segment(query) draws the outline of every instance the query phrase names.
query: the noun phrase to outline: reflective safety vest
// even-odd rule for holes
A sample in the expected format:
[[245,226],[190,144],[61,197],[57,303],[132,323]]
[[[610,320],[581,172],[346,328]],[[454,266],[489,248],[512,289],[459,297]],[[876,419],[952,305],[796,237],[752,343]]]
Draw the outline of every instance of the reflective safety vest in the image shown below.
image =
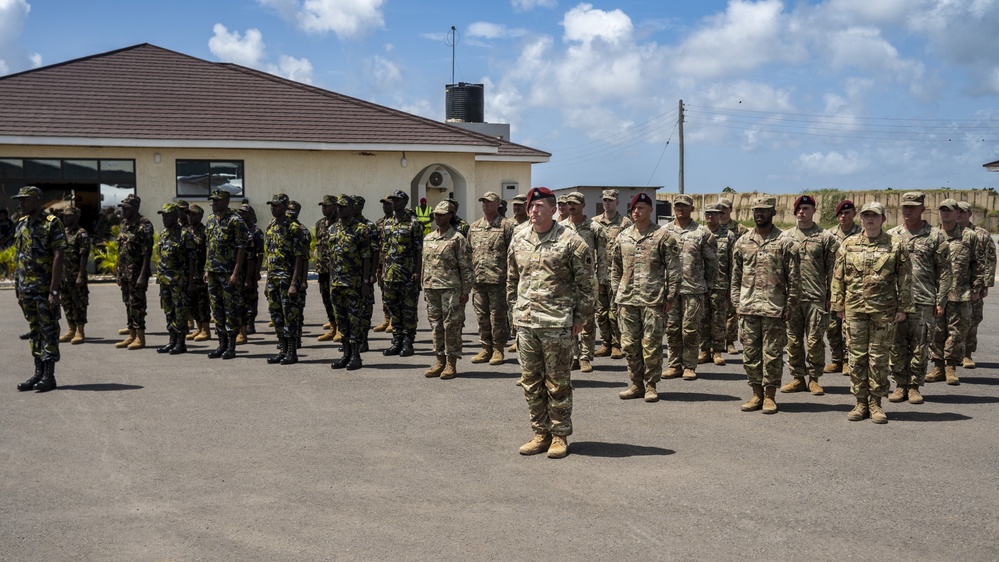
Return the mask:
[[423,224],[424,230],[424,235],[429,234],[432,228],[432,208],[428,205],[417,205],[414,209],[415,214],[418,221]]

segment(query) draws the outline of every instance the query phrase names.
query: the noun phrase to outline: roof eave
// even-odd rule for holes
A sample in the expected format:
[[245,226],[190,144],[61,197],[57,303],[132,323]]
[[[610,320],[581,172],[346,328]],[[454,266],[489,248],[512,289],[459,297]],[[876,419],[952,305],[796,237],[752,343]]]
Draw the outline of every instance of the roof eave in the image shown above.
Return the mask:
[[550,157],[544,156],[515,156],[492,154],[481,154],[476,156],[475,160],[478,162],[517,162],[540,163],[547,163],[550,161]]

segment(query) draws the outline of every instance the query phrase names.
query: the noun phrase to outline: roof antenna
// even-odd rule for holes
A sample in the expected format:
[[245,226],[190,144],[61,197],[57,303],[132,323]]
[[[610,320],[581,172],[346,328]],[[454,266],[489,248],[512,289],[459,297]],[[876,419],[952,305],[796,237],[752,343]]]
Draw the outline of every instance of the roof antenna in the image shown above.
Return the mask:
[[460,39],[460,35],[456,27],[452,25],[449,32],[447,34],[446,44],[452,47],[452,78],[451,82],[453,85],[455,78],[454,79],[455,70],[455,48]]

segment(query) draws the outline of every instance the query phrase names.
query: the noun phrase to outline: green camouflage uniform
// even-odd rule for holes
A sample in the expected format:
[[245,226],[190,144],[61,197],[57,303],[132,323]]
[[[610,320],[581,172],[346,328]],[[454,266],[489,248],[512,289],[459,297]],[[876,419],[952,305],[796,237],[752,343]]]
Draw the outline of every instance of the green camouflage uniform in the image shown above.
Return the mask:
[[[372,251],[380,251],[382,243],[385,224],[388,218],[383,216],[374,222],[375,234],[371,239],[372,247]],[[380,291],[382,295],[382,301],[383,317],[386,321],[391,319],[391,314],[388,308],[385,296],[384,276],[379,274],[376,280]],[[378,256],[378,262],[383,263],[382,257]],[[372,263],[372,268],[376,268],[378,264]]]
[[265,292],[268,300],[269,313],[278,337],[292,339],[299,336],[301,310],[298,297],[288,294],[295,271],[296,259],[308,260],[309,248],[305,243],[306,239],[303,228],[297,221],[272,219],[265,234],[265,261],[267,276]]
[[911,263],[913,313],[907,315],[906,320],[896,326],[895,340],[889,356],[889,362],[893,377],[899,388],[913,385],[920,386],[924,384],[929,354],[929,347],[935,324],[934,306],[946,307],[948,294],[952,281],[952,271],[950,263],[950,247],[942,231],[924,221],[918,231],[910,232],[903,224],[893,228],[887,233],[900,239],[905,244]]
[[[368,227],[353,217],[336,221],[331,228],[329,240],[331,297],[337,326],[343,335],[343,340],[353,345],[360,345],[366,334],[365,322],[363,318],[364,303],[362,301],[361,286],[368,281],[363,278],[364,261],[372,258],[372,243]],[[346,206],[346,199],[341,198]]]
[[[615,312],[617,307],[612,306],[615,300],[615,294],[611,287],[612,283],[610,277],[610,265],[606,263],[602,266],[598,263],[597,268],[598,282],[599,284],[596,303],[596,323],[604,346],[609,348],[621,346],[620,340],[621,334]],[[613,255],[619,234],[632,225],[633,221],[617,212],[613,218],[607,219],[603,213],[592,220],[602,226],[606,243],[605,259],[609,261]]]
[[143,261],[146,256],[151,256],[153,247],[153,224],[143,216],[138,216],[136,221],[132,223],[121,222],[118,239],[119,260],[116,270],[117,281],[120,287],[128,319],[127,327],[138,330],[145,330],[145,320],[147,309],[147,302],[146,293],[148,286],[140,288],[135,285],[142,270]]
[[329,247],[330,230],[337,219],[328,220],[324,215],[317,222],[315,226],[315,241],[316,239],[314,266],[317,273],[318,283],[321,296],[328,322],[335,326],[335,315],[333,309],[329,279],[330,262]]
[[14,276],[16,293],[30,332],[30,350],[36,360],[57,362],[60,358],[59,345],[59,306],[50,305],[49,299],[52,283],[52,271],[55,252],[66,248],[66,236],[63,224],[56,216],[43,214],[34,222],[27,215],[16,222],[13,241],[16,264]]
[[423,227],[411,212],[407,210],[403,218],[399,220],[395,215],[388,219],[383,225],[380,257],[383,261],[383,274],[384,284],[383,297],[388,307],[395,336],[411,339],[415,337],[418,319],[417,302],[420,286],[412,281],[412,277],[416,270],[416,256],[422,254],[423,236]]
[[[601,225],[587,216],[579,225],[574,224],[570,218],[565,219],[561,224],[573,231],[586,243],[590,250],[594,261],[596,275],[593,280],[594,284],[592,293],[595,297],[597,290],[597,280],[602,276],[607,278],[607,242]],[[591,314],[584,319],[582,331],[573,356],[574,359],[592,361],[594,356],[596,332],[596,317]],[[592,309],[594,303],[590,303]]]
[[[836,314],[829,314],[829,326],[826,333],[829,345],[831,362],[839,365],[846,364],[843,320]],[[838,225],[833,229],[840,246],[846,238],[862,231],[862,228],[859,223],[855,223],[849,232],[843,232],[842,228]]]
[[572,392],[570,371],[574,344],[572,325],[584,323],[585,319],[593,316],[595,278],[592,250],[575,232],[557,222],[549,232],[539,234],[532,227],[518,231],[511,242],[508,254],[507,297],[517,329],[518,356],[522,371],[521,382],[529,408],[532,429],[538,434],[549,433],[562,436],[572,435]]
[[[371,327],[374,302],[374,292],[370,276],[362,282],[368,285],[368,295],[364,299],[364,303],[361,312],[361,319],[362,323],[361,332],[361,340],[366,341]],[[373,252],[380,246],[379,241],[380,231],[376,225],[366,218],[362,216],[356,220],[364,227],[368,243]]]
[[484,217],[471,225],[469,232],[469,243],[472,253],[472,259],[474,287],[472,302],[478,322],[479,340],[482,346],[502,349],[508,336],[508,308],[506,298],[507,252],[513,236],[513,224],[498,215],[493,221],[487,221]]
[[[202,275],[196,275],[194,281],[194,289],[190,296],[190,302],[189,311],[194,320],[205,324],[210,320],[211,314],[210,302],[207,287]],[[192,236],[195,243],[196,271],[201,272],[205,271],[207,257],[206,226],[202,223],[190,224],[184,227]]]
[[[472,287],[473,279],[473,270],[471,249],[464,237],[451,226],[443,235],[437,229],[425,236],[423,243],[422,279],[427,305],[427,316],[431,329],[434,352],[436,356],[461,357],[461,329],[464,323],[465,304],[460,301],[463,297],[467,298]],[[506,342],[500,339],[500,345]]]
[[296,318],[297,324],[295,331],[297,337],[301,337],[304,327],[305,310],[307,302],[308,278],[309,264],[311,256],[312,239],[312,235],[311,231],[295,218],[291,221],[297,225],[303,241],[305,252],[303,270],[300,274],[298,291],[294,298],[294,305],[298,310]]
[[178,224],[171,228],[161,230],[157,248],[159,259],[156,276],[160,291],[160,304],[165,315],[167,330],[180,334],[185,334],[188,328],[187,324],[190,302],[190,296],[188,292],[192,262],[196,262],[196,245],[192,234]]
[[[996,244],[988,230],[972,225],[968,227],[974,229],[980,240],[979,244],[984,248],[985,259],[984,286],[989,289],[995,285],[995,279],[997,263]],[[968,358],[977,351],[978,337],[978,328],[984,317],[984,298],[980,298],[971,302],[971,324],[967,335],[965,347],[965,354]]]
[[245,282],[247,275],[255,279],[256,272],[249,272],[248,269],[251,265],[255,268],[265,258],[264,241],[264,232],[256,225],[248,225],[248,235],[246,251],[244,255],[244,263],[241,269],[241,279],[245,312],[242,325],[248,327],[254,324],[258,315],[259,301],[259,292],[255,281],[247,288]]
[[984,246],[973,229],[955,225],[953,231],[942,231],[949,245],[952,270],[952,282],[944,315],[936,320],[931,351],[933,361],[943,361],[948,365],[961,366],[965,353],[965,340],[970,327],[972,293],[981,293],[985,286],[985,274],[987,270]]
[[723,227],[719,227],[717,231],[712,233],[715,238],[717,249],[718,269],[713,283],[710,287],[705,304],[705,320],[700,325],[700,351],[709,354],[713,352],[723,353],[726,351],[727,319],[730,312],[731,295],[730,286],[731,264],[732,254],[737,237],[735,233]]
[[[217,332],[225,332],[233,337],[240,330],[244,312],[243,293],[240,287],[229,287],[228,281],[234,270],[239,249],[246,249],[249,232],[245,223],[237,212],[227,208],[225,212],[220,218],[213,213],[208,220],[206,227],[207,260],[204,267],[208,275],[208,292]],[[241,285],[243,281],[242,274],[236,281]]]
[[796,227],[784,232],[783,236],[788,237],[794,244],[798,254],[799,294],[796,307],[790,310],[787,322],[787,343],[788,365],[791,376],[795,378],[813,377],[818,379],[823,373],[825,358],[824,336],[828,329],[828,315],[827,306],[830,296],[831,277],[840,243],[834,235],[817,224],[806,231]]
[[[734,304],[730,300],[726,316],[726,346],[735,342],[738,338],[738,321]],[[729,223],[720,225],[734,234],[736,240],[749,230],[746,226],[732,219]]]
[[700,346],[700,324],[704,316],[704,296],[713,285],[718,272],[717,243],[713,234],[705,227],[693,220],[685,228],[681,228],[675,221],[664,226],[678,242],[682,271],[682,278],[678,303],[667,313],[666,334],[669,368],[695,370]]
[[743,346],[743,362],[750,385],[761,385],[765,387],[776,387],[780,385],[783,369],[783,354],[786,343],[786,316],[797,306],[798,260],[797,253],[791,240],[781,236],[781,230],[774,226],[765,238],[754,229],[741,237],[735,243],[732,256],[731,299],[740,319],[741,342]]
[[662,307],[667,303],[677,304],[682,274],[677,242],[668,230],[653,222],[643,234],[633,225],[624,229],[619,235],[612,251],[609,277],[620,330],[620,342],[627,361],[629,377],[635,386],[655,385],[661,377],[663,359],[662,342],[665,331],[665,314]]
[[[458,232],[467,239],[468,233],[470,229],[470,224],[464,219],[454,213],[451,220],[451,226]],[[435,230],[435,226],[431,224],[431,230]]]
[[[90,254],[91,248],[91,240],[85,228],[78,226],[71,230],[66,228],[66,246],[63,263],[63,277],[61,285],[61,301],[68,325],[83,326],[87,324],[87,311],[89,304],[88,276],[85,270],[80,276],[80,266],[81,258]],[[76,283],[78,277],[82,277],[84,282],[81,286]]]
[[889,388],[889,354],[894,341],[896,326],[894,319],[895,313],[913,314],[912,296],[911,263],[904,242],[884,231],[872,241],[863,231],[846,239],[838,249],[832,284],[832,311],[843,312],[851,380],[851,391],[859,401],[871,397],[880,398],[887,395]]

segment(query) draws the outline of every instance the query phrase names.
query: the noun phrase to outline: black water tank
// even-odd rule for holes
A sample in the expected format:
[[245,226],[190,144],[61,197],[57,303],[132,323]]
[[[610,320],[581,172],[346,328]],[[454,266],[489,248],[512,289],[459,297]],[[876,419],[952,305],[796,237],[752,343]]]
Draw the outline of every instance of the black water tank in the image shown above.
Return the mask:
[[484,84],[474,84],[461,82],[457,84],[447,84],[446,89],[446,121],[480,123],[484,122]]

